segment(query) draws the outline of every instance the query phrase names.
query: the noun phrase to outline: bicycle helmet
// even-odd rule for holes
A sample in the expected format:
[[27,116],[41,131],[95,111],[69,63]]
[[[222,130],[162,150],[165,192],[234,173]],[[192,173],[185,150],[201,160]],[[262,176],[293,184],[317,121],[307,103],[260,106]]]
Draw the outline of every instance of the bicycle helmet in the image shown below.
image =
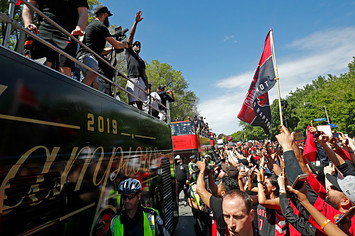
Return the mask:
[[136,179],[129,178],[121,182],[118,187],[118,192],[121,194],[129,194],[138,193],[142,191],[142,187],[140,181]]

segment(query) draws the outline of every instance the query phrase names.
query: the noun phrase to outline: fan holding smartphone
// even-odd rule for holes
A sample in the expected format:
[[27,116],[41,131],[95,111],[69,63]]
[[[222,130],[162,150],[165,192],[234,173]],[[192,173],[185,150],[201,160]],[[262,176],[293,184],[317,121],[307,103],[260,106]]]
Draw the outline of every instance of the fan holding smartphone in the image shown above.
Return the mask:
[[304,185],[304,184],[308,177],[308,174],[300,174],[300,176],[299,174],[292,185],[292,188],[298,190],[300,190]]

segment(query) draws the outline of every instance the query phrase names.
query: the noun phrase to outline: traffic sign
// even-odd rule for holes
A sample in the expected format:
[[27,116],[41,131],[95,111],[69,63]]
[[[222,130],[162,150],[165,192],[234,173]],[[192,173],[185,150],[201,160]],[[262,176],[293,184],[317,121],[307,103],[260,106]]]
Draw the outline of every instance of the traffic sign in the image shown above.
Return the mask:
[[337,125],[335,124],[330,124],[331,128],[337,128]]
[[313,120],[315,121],[326,121],[326,118],[317,118],[315,119]]

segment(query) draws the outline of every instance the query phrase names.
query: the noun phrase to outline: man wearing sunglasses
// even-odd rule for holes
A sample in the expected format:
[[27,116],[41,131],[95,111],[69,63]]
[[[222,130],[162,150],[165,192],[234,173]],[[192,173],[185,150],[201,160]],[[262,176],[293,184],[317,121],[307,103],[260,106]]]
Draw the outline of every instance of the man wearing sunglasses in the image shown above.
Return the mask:
[[142,207],[140,203],[141,197],[141,193],[142,189],[141,184],[138,179],[132,179],[130,178],[123,181],[119,184],[118,191],[121,195],[121,199],[123,204],[123,211],[119,212],[120,213],[112,218],[111,222],[110,227],[112,235],[118,236],[129,235],[150,235],[152,236],[169,235],[168,231],[167,231],[163,225],[163,221],[160,217],[158,211],[152,208]]

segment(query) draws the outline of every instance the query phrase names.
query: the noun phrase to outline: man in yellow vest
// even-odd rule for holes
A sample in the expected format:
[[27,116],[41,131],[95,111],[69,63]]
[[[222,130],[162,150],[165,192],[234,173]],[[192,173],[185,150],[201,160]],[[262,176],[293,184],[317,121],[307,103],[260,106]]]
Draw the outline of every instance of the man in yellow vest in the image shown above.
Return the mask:
[[118,188],[118,192],[121,196],[124,208],[119,214],[115,215],[111,221],[110,227],[112,235],[116,236],[131,235],[152,236],[169,235],[168,231],[167,231],[163,225],[163,221],[159,215],[158,211],[152,208],[142,207],[140,203],[141,197],[141,193],[142,189],[141,184],[138,179],[132,179],[130,178],[125,180],[120,183]]

